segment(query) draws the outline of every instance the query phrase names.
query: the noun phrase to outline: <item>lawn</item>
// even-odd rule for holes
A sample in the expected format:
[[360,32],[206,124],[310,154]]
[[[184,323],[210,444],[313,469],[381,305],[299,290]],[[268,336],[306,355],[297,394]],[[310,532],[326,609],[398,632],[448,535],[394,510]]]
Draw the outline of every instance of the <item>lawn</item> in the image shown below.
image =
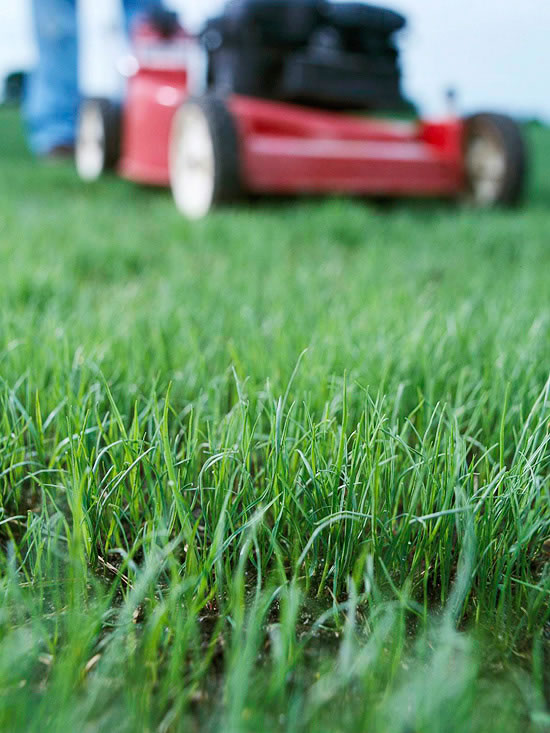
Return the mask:
[[387,207],[346,199],[263,202],[216,214],[196,225],[178,217],[169,195],[109,178],[92,187],[81,186],[69,165],[40,167],[26,154],[15,113],[0,109],[0,546],[0,731],[150,732],[475,733],[550,730],[550,176],[550,130],[530,127],[533,164],[529,201],[520,211],[483,213],[442,203],[406,202]]

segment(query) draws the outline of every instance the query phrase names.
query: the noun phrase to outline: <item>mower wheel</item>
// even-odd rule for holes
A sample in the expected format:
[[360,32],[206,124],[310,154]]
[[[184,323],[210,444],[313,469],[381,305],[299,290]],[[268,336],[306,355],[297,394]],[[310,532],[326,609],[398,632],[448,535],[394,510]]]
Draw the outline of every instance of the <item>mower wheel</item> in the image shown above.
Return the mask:
[[231,202],[238,198],[242,191],[238,134],[235,122],[225,100],[219,96],[208,95],[201,98],[193,98],[185,102],[176,113],[172,127],[169,158],[171,187],[177,208],[188,219],[197,220],[206,216],[216,204]]
[[467,189],[466,193],[469,200],[475,205],[483,207],[502,206],[513,206],[521,201],[525,186],[527,163],[526,147],[521,129],[517,123],[509,117],[491,113],[479,113],[465,120],[465,161]]
[[98,98],[89,98],[82,102],[79,110],[75,150],[75,161],[78,174],[81,179],[88,182],[97,180],[108,170],[115,168],[120,156],[121,122],[121,113],[119,105],[110,100]]

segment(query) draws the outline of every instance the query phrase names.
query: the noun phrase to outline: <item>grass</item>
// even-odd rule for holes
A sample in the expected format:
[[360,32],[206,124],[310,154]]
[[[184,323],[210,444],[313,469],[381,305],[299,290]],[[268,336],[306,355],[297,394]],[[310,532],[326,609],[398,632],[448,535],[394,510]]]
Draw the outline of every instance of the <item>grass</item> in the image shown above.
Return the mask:
[[80,185],[70,167],[40,167],[26,154],[14,113],[1,110],[0,319],[0,729],[7,731],[283,731],[413,733],[550,730],[549,694],[550,550],[550,304],[548,298],[550,132],[530,127],[534,164],[529,202],[521,211],[475,212],[437,203],[401,203],[388,210],[353,200],[274,202],[219,213],[194,226],[178,218],[169,196],[109,178],[91,189]]

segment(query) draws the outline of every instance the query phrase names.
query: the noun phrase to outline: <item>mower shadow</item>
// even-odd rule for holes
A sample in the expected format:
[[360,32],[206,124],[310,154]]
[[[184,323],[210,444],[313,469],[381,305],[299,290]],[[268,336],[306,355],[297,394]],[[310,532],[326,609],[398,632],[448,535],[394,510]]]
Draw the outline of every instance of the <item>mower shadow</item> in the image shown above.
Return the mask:
[[297,196],[283,195],[274,196],[268,195],[255,195],[246,197],[233,204],[235,209],[242,207],[250,206],[255,211],[263,210],[270,214],[281,214],[289,208],[298,206],[309,207],[325,204],[335,203],[358,205],[364,205],[366,209],[375,214],[389,216],[400,213],[407,212],[423,213],[429,216],[439,214],[443,211],[447,214],[460,211],[464,208],[461,203],[454,199],[444,198],[406,197],[402,198],[376,196],[368,197],[355,195],[320,195],[305,194]]

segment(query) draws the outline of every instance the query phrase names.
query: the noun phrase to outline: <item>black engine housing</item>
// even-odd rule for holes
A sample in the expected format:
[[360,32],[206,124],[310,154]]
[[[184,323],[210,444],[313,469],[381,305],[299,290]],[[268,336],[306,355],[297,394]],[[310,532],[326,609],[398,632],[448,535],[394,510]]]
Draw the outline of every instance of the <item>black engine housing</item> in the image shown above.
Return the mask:
[[406,24],[404,16],[388,9],[358,2],[335,3],[324,0],[231,0],[222,15],[209,21],[202,36],[210,58],[209,84],[218,91],[339,109],[397,110],[408,105],[401,92],[401,74],[395,36]]

